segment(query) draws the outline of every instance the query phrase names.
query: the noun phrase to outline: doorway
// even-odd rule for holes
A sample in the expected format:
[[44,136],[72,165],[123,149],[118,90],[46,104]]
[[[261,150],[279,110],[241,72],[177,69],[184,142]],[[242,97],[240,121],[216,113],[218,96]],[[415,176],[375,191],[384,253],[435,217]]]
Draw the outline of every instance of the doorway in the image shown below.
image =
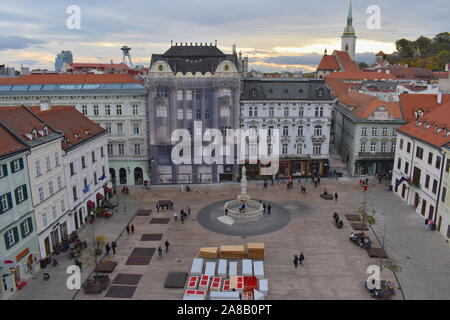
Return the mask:
[[76,231],[79,227],[78,216],[75,212],[74,216],[75,228]]
[[415,200],[414,205],[416,209],[418,208],[420,199],[419,196],[419,195],[416,191],[415,196]]
[[424,218],[425,216],[425,215],[427,204],[426,200],[422,200],[422,204],[421,213]]
[[121,185],[126,185],[127,183],[127,174],[126,169],[122,168],[119,171],[119,181]]
[[81,227],[84,223],[83,222],[84,219],[83,218],[83,213],[82,208],[80,208],[78,213],[79,215],[79,219]]
[[434,206],[430,205],[428,219],[430,219],[434,221],[435,222],[433,219],[434,215]]
[[46,237],[44,241],[45,252],[46,256],[49,256],[51,254],[50,243],[49,237]]
[[142,185],[143,183],[143,172],[142,168],[138,167],[134,169],[134,179],[135,185]]

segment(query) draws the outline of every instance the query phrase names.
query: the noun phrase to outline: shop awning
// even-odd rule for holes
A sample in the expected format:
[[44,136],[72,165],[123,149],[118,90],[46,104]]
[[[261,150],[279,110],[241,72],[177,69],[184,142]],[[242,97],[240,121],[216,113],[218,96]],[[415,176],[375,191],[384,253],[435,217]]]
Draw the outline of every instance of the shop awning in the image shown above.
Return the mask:
[[95,208],[95,203],[93,201],[89,200],[87,203],[88,208],[92,208],[91,209]]
[[111,193],[112,192],[111,188],[110,188],[107,186],[104,187],[104,192],[107,193]]
[[104,197],[101,193],[97,193],[96,195],[96,199],[98,200],[102,200]]

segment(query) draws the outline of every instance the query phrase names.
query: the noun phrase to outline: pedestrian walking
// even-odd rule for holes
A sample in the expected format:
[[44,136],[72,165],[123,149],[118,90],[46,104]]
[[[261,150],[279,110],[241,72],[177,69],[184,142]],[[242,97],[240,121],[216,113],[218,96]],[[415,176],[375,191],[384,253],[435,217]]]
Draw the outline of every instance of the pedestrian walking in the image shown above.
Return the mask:
[[109,253],[111,249],[111,248],[108,242],[105,246],[106,253],[109,257]]
[[368,185],[369,179],[370,178],[365,178],[365,184]]
[[130,233],[130,227],[128,224],[126,227],[126,231],[129,236]]
[[338,193],[336,192],[334,196],[335,198],[336,203],[338,199]]
[[295,268],[298,268],[299,259],[297,255],[294,255],[294,260],[293,261]]
[[116,253],[117,243],[114,241],[113,240],[111,246],[113,253],[114,255]]
[[82,272],[82,265],[81,261],[79,261],[76,257],[75,260],[75,264],[78,268],[79,266],[80,272]]
[[318,175],[317,180],[319,186],[320,184],[320,177]]
[[316,189],[318,185],[318,182],[316,181],[314,183]]
[[156,204],[157,212],[159,212],[160,207],[159,203]]
[[131,229],[131,233],[134,234],[135,228],[133,223],[130,228]]
[[168,253],[170,244],[167,239],[165,242],[165,252]]
[[303,256],[303,252],[302,251],[299,257],[299,264],[303,266],[301,267],[304,267],[304,263],[303,263],[305,259],[304,254]]
[[267,207],[267,210],[269,216],[271,213],[271,204],[269,203]]
[[228,214],[228,208],[225,208],[225,216],[229,215]]
[[191,209],[189,205],[188,205],[187,209],[189,217],[191,213]]
[[180,217],[181,223],[182,224],[184,224],[184,216],[185,215],[181,214],[181,219]]
[[162,249],[159,245],[158,252],[157,260],[162,260],[163,256],[162,253]]
[[266,211],[266,205],[264,202],[263,207],[263,213],[267,212]]

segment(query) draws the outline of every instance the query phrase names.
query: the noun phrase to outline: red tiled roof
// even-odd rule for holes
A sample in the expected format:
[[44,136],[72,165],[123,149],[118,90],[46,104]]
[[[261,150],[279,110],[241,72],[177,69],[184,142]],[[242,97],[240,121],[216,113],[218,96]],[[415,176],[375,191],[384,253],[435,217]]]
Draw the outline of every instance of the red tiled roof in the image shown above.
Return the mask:
[[391,74],[395,76],[399,79],[403,79],[424,80],[431,80],[434,78],[433,73],[432,71],[427,69],[421,68],[413,68],[397,67],[395,68],[381,68],[382,72],[383,71],[389,70]]
[[384,56],[384,53],[385,52],[381,51],[377,53],[376,56]]
[[355,116],[362,119],[365,119],[373,115],[378,108],[383,107],[388,110],[390,117],[396,119],[402,119],[402,116],[399,104],[396,102],[388,102],[382,101],[372,96],[360,93],[356,91],[348,91],[348,97],[356,103],[355,108],[350,112]]
[[444,104],[450,102],[450,94],[442,94],[442,103],[438,104],[437,98],[437,94],[401,94],[399,97],[402,110],[405,121],[415,121],[415,116],[414,112],[420,109],[424,110],[425,116],[428,113],[433,111]]
[[0,156],[4,156],[8,154],[22,150],[26,150],[27,148],[28,147],[21,142],[12,134],[0,124]]
[[29,75],[23,75],[19,77],[6,77],[0,78],[0,84],[48,84],[89,84],[112,83],[141,83],[141,81],[128,74],[33,74]]
[[322,59],[318,67],[317,66],[317,70],[340,70],[339,64],[335,56],[325,54],[322,58]]
[[[31,135],[33,128],[39,131],[43,129],[46,125],[43,121],[39,120],[36,116],[25,107],[23,106],[0,106],[0,118],[3,123],[12,131],[19,137],[25,141],[31,141],[26,135]],[[55,132],[48,128],[50,134]]]
[[395,76],[391,74],[387,74],[383,72],[358,71],[360,72],[335,72],[330,74],[326,76],[326,78],[331,79],[337,79],[358,80],[379,80],[383,79],[388,80],[395,80],[396,78]]
[[450,74],[450,72],[433,72],[434,77],[436,80],[441,79],[448,79]]
[[345,82],[344,80],[340,79],[332,79],[326,78],[326,83],[329,88],[331,91],[333,97],[338,97],[347,94],[349,90],[359,89],[361,86],[361,84],[356,82]]
[[[440,106],[434,110],[420,118],[416,121],[412,121],[398,129],[399,132],[404,133],[415,138],[439,148],[449,143],[450,143],[450,136],[447,136],[446,132],[450,127],[450,102]],[[438,133],[436,133],[436,127],[443,129]],[[425,127],[429,124],[429,128]]]
[[336,56],[340,66],[343,71],[348,72],[356,72],[361,71],[355,61],[352,60],[347,52],[335,50],[333,53],[334,56]]
[[[64,133],[64,138],[62,144],[62,148],[65,150],[72,146],[85,141],[101,133],[105,132],[107,131],[78,111],[72,106],[52,106],[51,110],[45,111],[40,111],[40,106],[34,106],[29,108],[48,124],[55,129]],[[79,134],[79,138],[74,136]],[[67,138],[69,142],[66,141]]]

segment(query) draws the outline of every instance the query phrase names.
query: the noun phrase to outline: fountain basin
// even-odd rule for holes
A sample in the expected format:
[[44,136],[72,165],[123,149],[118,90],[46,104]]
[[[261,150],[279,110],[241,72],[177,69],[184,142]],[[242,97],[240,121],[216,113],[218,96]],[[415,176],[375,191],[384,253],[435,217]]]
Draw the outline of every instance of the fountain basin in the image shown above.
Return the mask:
[[263,217],[263,213],[264,209],[262,204],[256,201],[252,200],[246,200],[245,202],[248,207],[240,212],[239,207],[240,209],[241,203],[241,199],[235,199],[225,203],[224,208],[228,210],[228,216],[234,219],[235,223],[245,223],[257,221]]

